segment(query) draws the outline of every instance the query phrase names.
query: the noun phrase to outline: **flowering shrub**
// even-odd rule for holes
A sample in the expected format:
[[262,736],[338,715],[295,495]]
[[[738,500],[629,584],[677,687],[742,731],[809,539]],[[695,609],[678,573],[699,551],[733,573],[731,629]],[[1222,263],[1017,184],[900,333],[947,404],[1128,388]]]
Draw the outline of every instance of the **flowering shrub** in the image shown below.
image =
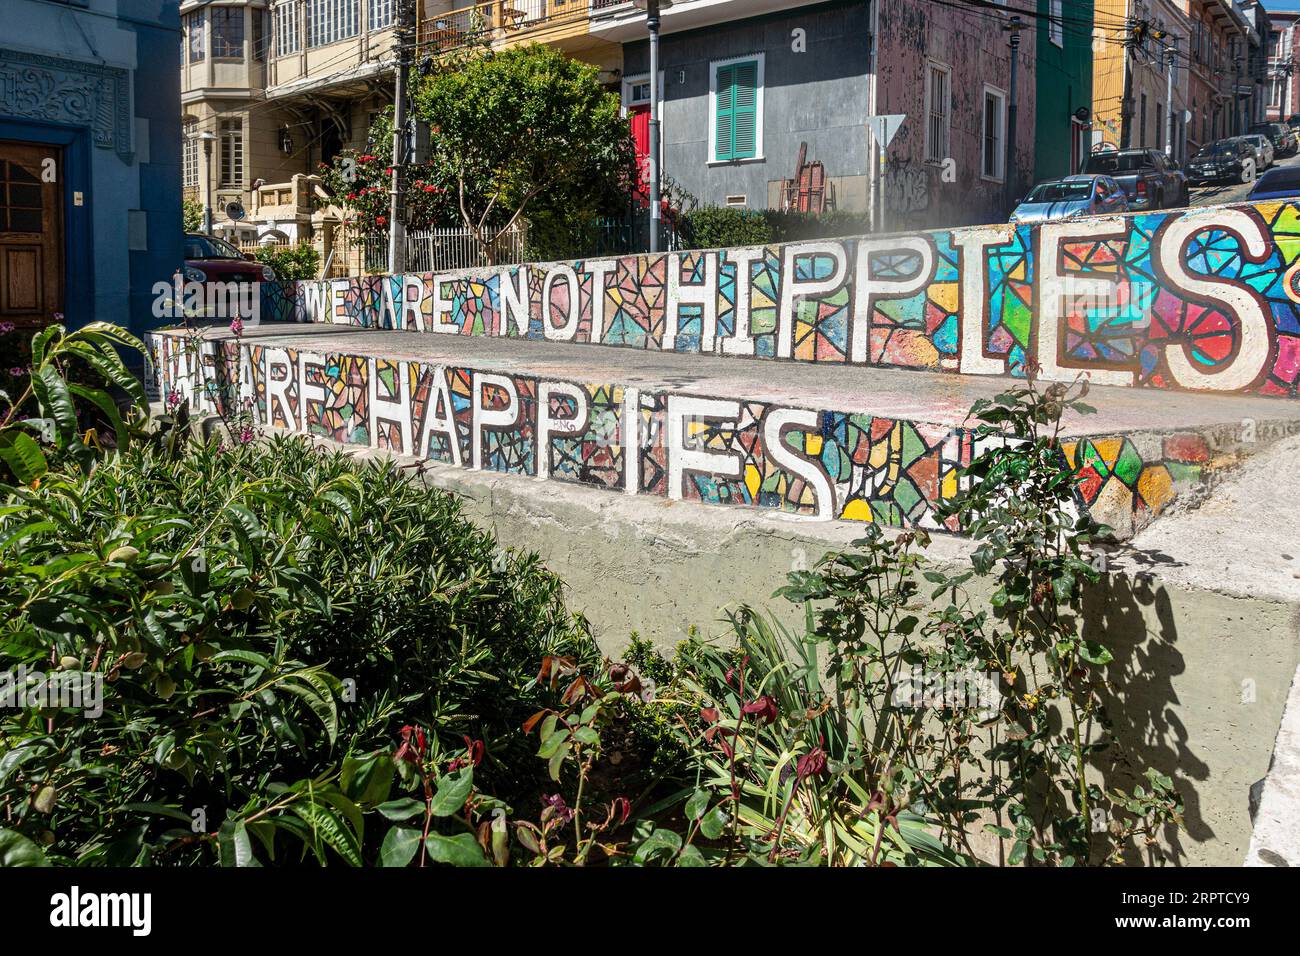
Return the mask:
[[[392,179],[391,151],[392,135],[391,109],[376,118],[369,137],[371,145],[361,150],[344,150],[329,164],[320,164],[318,171],[322,178],[322,185],[347,212],[347,223],[363,233],[386,231],[389,225]],[[459,221],[453,178],[445,166],[435,163],[406,167],[406,222],[409,229],[426,229],[436,225],[448,225]]]

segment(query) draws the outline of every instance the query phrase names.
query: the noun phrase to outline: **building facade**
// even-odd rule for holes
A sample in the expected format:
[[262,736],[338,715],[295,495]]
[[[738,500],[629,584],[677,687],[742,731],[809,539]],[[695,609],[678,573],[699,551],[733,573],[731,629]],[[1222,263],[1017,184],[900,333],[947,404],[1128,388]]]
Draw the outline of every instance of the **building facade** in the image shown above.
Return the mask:
[[1262,96],[1256,95],[1256,72],[1262,75],[1262,68],[1252,69],[1252,56],[1261,63],[1262,40],[1251,18],[1235,0],[1187,0],[1186,12],[1191,26],[1191,57],[1189,63],[1189,109],[1193,115],[1188,127],[1189,145],[1193,150],[1221,138],[1243,133],[1257,113]]
[[[870,4],[864,0],[840,0],[830,3],[785,3],[761,16],[744,16],[745,3],[715,3],[707,18],[677,19],[692,10],[685,2],[665,11],[660,56],[660,74],[663,172],[700,204],[760,209],[782,207],[784,183],[796,177],[799,158],[821,163],[836,208],[861,213],[868,209],[870,163],[866,119],[869,114]],[[625,38],[620,94],[640,144],[639,126],[648,118],[650,77],[644,17],[625,3],[614,18],[592,24],[605,37]]]
[[183,28],[181,78],[184,143],[184,181],[186,196],[204,203],[214,233],[239,242],[265,238],[294,242],[311,238],[325,217],[318,215],[315,171],[344,148],[364,146],[372,117],[392,101],[394,58],[392,43],[396,0],[183,0],[180,10]]
[[1034,181],[1042,181],[1077,173],[1092,144],[1093,27],[1094,19],[1094,0],[1081,0],[1066,7],[1064,0],[1038,0],[1034,164]]
[[[904,114],[908,117],[887,152],[887,172],[883,182],[887,229],[1004,221],[1016,199],[1025,193],[1034,178],[1037,30],[1031,18],[1020,18],[1015,91],[1012,87],[1010,30],[1013,15],[984,8],[959,9],[922,0],[890,0],[879,7],[878,65],[872,110],[875,114]],[[1010,107],[1016,104],[1015,142],[1009,151]]]
[[1270,20],[1269,43],[1267,53],[1264,117],[1267,121],[1285,122],[1294,116],[1300,115],[1300,85],[1297,81],[1297,67],[1300,63],[1300,39],[1297,35],[1297,25],[1300,21],[1300,12],[1274,12],[1269,14]]
[[181,264],[178,86],[178,16],[176,0],[5,0],[6,28],[0,41],[0,173],[7,187],[0,194],[0,320],[32,328],[49,322],[58,313],[72,327],[94,320],[112,321],[141,333],[152,325],[153,284],[170,278]]
[[1180,160],[1186,158],[1190,134],[1187,115],[1191,105],[1188,51],[1192,43],[1192,25],[1184,9],[1172,0],[1096,0],[1094,23],[1093,149],[1150,148],[1161,150]]

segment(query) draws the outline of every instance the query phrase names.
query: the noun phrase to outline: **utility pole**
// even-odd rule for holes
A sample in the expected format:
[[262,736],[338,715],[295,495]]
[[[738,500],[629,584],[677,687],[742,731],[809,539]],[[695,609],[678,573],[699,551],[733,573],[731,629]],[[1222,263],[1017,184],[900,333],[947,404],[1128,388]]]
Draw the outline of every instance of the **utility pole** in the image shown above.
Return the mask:
[[1166,95],[1167,125],[1167,133],[1166,152],[1169,157],[1173,158],[1175,154],[1176,119],[1174,105],[1174,80],[1175,60],[1177,51],[1175,38],[1172,45],[1166,50],[1166,71],[1167,91]]
[[[1234,80],[1232,94],[1233,117],[1232,132],[1234,136],[1240,135],[1241,104],[1239,94],[1241,76],[1242,58],[1239,54],[1234,56]],[[1234,50],[1236,45],[1234,39]]]
[[635,5],[646,9],[646,20],[649,37],[650,102],[649,133],[649,184],[650,230],[648,252],[658,252],[661,222],[660,113],[659,72],[661,9],[672,5],[670,0],[637,0]]
[[1130,147],[1133,105],[1133,86],[1130,65],[1132,45],[1137,41],[1138,22],[1131,16],[1126,16],[1124,39],[1121,44],[1122,53],[1123,87],[1120,110],[1120,135],[1118,145],[1120,149],[1126,149]]
[[394,33],[397,55],[395,78],[391,190],[389,226],[388,270],[391,275],[403,272],[405,267],[405,231],[404,170],[409,142],[406,105],[415,25],[415,13],[414,0],[397,0],[397,16]]
[[1008,212],[1015,206],[1016,193],[1017,97],[1018,67],[1018,55],[1022,22],[1020,16],[1012,16],[1003,29],[1009,32],[1010,56],[1010,75],[1008,101],[1007,136],[1004,178],[1004,202]]
[[214,217],[213,210],[212,192],[213,166],[212,161],[213,143],[217,138],[215,134],[206,130],[196,137],[203,143],[206,176],[205,181],[204,232],[208,235],[212,234]]

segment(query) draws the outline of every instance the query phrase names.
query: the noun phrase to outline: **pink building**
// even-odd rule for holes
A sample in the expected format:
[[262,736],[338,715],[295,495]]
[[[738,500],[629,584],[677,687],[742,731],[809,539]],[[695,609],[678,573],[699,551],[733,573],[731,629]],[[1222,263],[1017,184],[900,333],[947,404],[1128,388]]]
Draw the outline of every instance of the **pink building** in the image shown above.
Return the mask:
[[1285,121],[1292,116],[1300,113],[1300,68],[1300,37],[1296,28],[1300,21],[1300,12],[1269,12],[1271,26],[1267,56],[1267,68],[1265,92],[1265,119],[1269,121]]
[[1020,18],[1017,88],[1017,130],[1013,162],[1007,162],[1011,69],[1011,50],[1007,28],[1015,11],[934,3],[927,0],[894,0],[874,5],[877,73],[870,93],[872,115],[905,114],[907,118],[887,150],[883,177],[872,184],[883,191],[886,230],[997,221],[1006,218],[1008,198],[1021,197],[1032,183],[1034,165],[1037,22],[1031,17]]

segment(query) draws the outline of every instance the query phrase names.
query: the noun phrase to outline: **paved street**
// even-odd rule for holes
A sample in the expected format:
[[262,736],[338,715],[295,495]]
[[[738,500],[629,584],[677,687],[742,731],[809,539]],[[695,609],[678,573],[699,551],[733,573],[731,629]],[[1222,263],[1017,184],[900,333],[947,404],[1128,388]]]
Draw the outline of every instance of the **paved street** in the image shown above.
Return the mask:
[[[1191,188],[1190,205],[1194,207],[1233,202],[1244,200],[1254,184],[1241,184],[1234,181],[1203,186],[1195,186]],[[1295,165],[1300,162],[1300,155],[1286,157],[1276,162],[1273,168]]]

